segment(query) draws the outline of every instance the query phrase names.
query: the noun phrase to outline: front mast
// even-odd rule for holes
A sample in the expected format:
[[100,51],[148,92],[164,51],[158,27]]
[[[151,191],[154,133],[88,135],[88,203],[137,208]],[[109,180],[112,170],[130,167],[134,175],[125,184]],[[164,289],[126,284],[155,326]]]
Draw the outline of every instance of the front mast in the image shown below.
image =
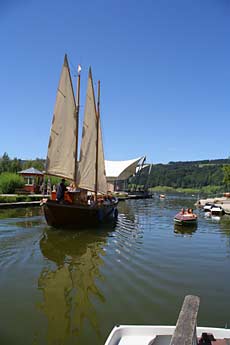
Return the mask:
[[78,65],[78,76],[77,83],[76,100],[76,139],[75,156],[75,174],[74,178],[75,180],[75,184],[77,183],[77,179],[78,161],[78,138],[79,122],[79,118],[80,100],[80,79],[81,67],[82,66]]

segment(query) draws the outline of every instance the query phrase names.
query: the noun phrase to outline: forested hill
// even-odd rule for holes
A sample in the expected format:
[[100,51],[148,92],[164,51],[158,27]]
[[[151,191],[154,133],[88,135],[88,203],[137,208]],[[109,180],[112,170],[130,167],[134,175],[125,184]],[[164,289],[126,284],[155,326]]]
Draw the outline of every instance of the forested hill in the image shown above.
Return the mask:
[[[153,164],[149,175],[149,167],[144,168],[142,173],[140,175],[139,180],[138,184],[145,185],[147,182],[148,187],[163,186],[167,186],[175,188],[199,188],[205,186],[211,186],[209,185],[218,186],[223,185],[223,180],[224,176],[223,169],[223,165],[230,165],[230,159],[218,159],[216,160],[211,160],[176,162],[170,162],[167,164]],[[135,183],[134,179],[132,179],[132,183]]]
[[230,164],[230,158],[228,159],[220,159],[208,160],[190,161],[178,161],[176,162],[172,161],[165,165],[173,164],[177,164],[178,166],[179,164],[186,165],[200,165],[204,164],[213,165],[211,164],[217,165],[221,165]]
[[[223,180],[224,176],[223,167],[225,165],[230,165],[230,159],[217,159],[215,160],[187,161],[171,162],[167,164],[152,164],[150,175],[149,174],[149,167],[142,169],[140,176],[130,179],[130,182],[148,187],[165,186],[176,188],[198,188],[208,186],[219,186],[223,185]],[[11,159],[6,152],[4,155],[0,159],[0,174],[4,172],[12,172],[16,173],[21,170],[33,167],[41,171],[43,171],[45,167],[45,159],[37,158],[33,160],[22,160],[17,158]],[[230,181],[230,171],[228,180]]]

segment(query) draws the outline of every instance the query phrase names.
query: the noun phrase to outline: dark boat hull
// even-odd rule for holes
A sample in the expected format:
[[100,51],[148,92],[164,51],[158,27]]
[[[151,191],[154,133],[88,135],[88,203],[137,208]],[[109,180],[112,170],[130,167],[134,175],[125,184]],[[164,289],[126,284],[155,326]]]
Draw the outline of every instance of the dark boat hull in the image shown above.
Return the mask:
[[131,199],[143,199],[152,198],[152,194],[147,191],[135,191],[133,192],[129,192],[128,194],[128,198]]
[[52,200],[48,200],[43,206],[44,214],[48,225],[55,227],[68,227],[81,228],[90,226],[94,226],[114,220],[116,220],[118,212],[117,209],[117,203],[110,205],[106,205],[95,207],[90,206],[86,205],[66,204],[64,203],[62,204]]

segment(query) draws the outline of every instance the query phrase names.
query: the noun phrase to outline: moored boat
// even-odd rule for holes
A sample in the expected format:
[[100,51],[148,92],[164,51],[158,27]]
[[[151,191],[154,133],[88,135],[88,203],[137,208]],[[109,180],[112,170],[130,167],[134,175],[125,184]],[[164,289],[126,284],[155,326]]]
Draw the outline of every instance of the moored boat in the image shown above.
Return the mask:
[[[78,88],[76,93],[77,97],[76,102],[75,100],[67,55],[65,57],[58,88],[49,142],[46,164],[46,174],[62,178],[63,181],[68,180],[75,188],[70,195],[62,200],[48,200],[43,203],[43,207],[46,220],[49,225],[56,227],[70,227],[79,228],[90,225],[90,226],[116,219],[117,215],[117,199],[108,196],[108,188],[105,173],[105,167],[100,118],[100,82],[98,82],[98,99],[96,107],[91,67],[89,70],[82,136],[80,155],[78,160],[78,134],[80,87],[80,67],[78,70]],[[90,195],[93,200],[89,203],[87,197]]]
[[206,213],[210,213],[210,215],[219,216],[224,215],[224,210],[221,205],[213,203],[210,203],[208,202],[204,205],[203,210]]
[[215,205],[215,204],[211,207],[210,212],[211,210],[211,215],[214,216],[219,216],[224,215],[224,211],[222,207],[218,205]]
[[146,190],[145,192],[145,190],[141,191],[143,190],[139,191],[128,192],[128,198],[131,199],[145,199],[152,198],[152,194]]
[[209,202],[205,203],[205,204],[203,208],[203,211],[206,212],[210,212],[212,207],[213,207],[214,204]]
[[106,341],[105,345],[156,345],[171,345],[175,344],[180,345],[193,345],[197,344],[216,345],[228,345],[230,341],[230,329],[207,327],[196,327],[199,304],[199,297],[190,295],[185,297],[185,299],[177,321],[176,326],[152,325],[146,325],[142,326],[134,325],[118,325],[113,328]]

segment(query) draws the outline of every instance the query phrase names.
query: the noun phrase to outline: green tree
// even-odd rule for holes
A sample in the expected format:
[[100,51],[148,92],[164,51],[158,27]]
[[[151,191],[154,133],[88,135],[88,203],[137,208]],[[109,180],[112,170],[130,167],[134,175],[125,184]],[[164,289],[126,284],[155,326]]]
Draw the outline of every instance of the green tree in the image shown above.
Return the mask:
[[0,157],[0,173],[7,172],[11,171],[10,170],[10,166],[11,164],[10,159],[7,153],[5,152],[2,157],[1,159]]

